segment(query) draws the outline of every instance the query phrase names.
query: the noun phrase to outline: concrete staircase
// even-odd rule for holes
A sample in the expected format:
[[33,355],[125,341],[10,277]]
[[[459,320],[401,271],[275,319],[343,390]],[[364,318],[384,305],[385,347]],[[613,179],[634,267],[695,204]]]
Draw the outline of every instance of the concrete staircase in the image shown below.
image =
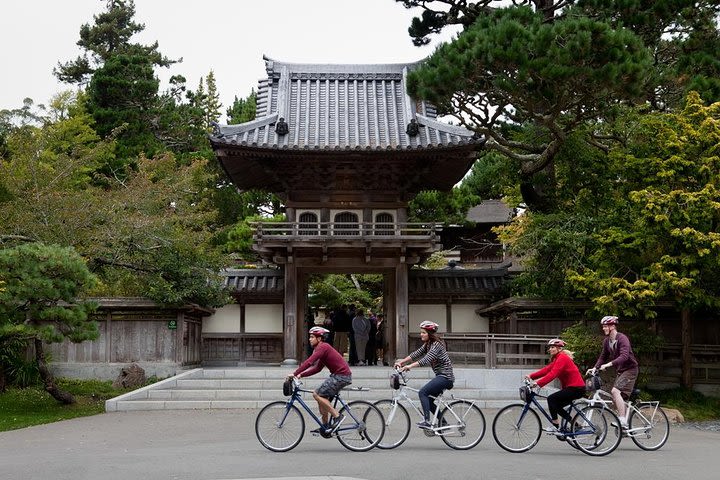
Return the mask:
[[[285,377],[294,370],[288,367],[263,367],[221,368],[200,368],[187,371],[175,376],[106,401],[106,411],[209,409],[253,409],[262,407],[271,401],[287,399],[282,393],[282,384]],[[478,400],[480,408],[499,408],[518,399],[518,388],[525,370],[494,370],[474,368],[455,368],[456,382],[451,392],[454,397]],[[362,399],[373,401],[392,397],[389,379],[392,369],[388,367],[353,367],[353,387],[367,387],[368,391],[343,390],[345,400]],[[409,386],[420,389],[433,375],[431,369],[416,369],[411,372]],[[315,389],[329,375],[326,370],[304,380],[304,388]],[[305,401],[312,401],[311,394],[305,394]]]

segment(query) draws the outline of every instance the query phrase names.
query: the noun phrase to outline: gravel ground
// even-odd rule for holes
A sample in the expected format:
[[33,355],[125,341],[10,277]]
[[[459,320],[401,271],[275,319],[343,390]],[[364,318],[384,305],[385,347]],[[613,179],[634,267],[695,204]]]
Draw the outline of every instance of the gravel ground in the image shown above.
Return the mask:
[[720,432],[720,419],[716,420],[705,421],[695,422],[687,422],[675,424],[682,428],[694,429],[708,431],[713,431]]

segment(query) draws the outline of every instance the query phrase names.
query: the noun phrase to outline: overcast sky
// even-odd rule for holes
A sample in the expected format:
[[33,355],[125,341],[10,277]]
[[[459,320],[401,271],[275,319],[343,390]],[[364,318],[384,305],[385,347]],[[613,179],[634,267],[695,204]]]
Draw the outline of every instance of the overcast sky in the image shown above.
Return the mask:
[[[191,89],[196,89],[200,78],[214,70],[224,112],[235,96],[245,97],[265,74],[262,54],[281,61],[324,63],[398,63],[416,61],[432,53],[438,41],[421,48],[413,46],[407,32],[412,17],[420,14],[419,10],[408,10],[392,0],[135,0],[136,21],[145,25],[145,30],[133,40],[147,45],[158,40],[160,52],[171,58],[183,58],[183,62],[155,72],[164,83],[174,73],[185,76]],[[3,70],[0,92],[0,109],[19,108],[26,96],[38,103],[46,103],[56,92],[73,87],[58,83],[51,72],[57,63],[75,59],[81,52],[76,45],[82,23],[94,23],[93,16],[104,10],[107,2],[98,0],[1,0],[0,5],[0,64]],[[448,40],[452,34],[448,32],[443,39]]]

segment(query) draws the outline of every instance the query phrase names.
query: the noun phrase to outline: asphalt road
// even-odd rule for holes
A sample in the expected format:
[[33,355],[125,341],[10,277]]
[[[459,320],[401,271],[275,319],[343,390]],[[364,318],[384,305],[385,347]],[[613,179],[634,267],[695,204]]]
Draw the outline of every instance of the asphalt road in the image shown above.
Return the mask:
[[306,435],[296,449],[285,453],[273,453],[262,447],[254,436],[255,410],[208,410],[204,411],[178,411],[110,413],[7,432],[0,432],[0,480],[48,479],[57,480],[125,480],[130,479],[157,480],[218,480],[260,478],[316,477],[321,478],[348,477],[371,480],[399,479],[471,479],[475,480],[602,479],[606,480],[619,478],[660,480],[671,479],[716,480],[720,467],[720,432],[673,427],[667,444],[657,452],[643,452],[626,438],[610,456],[597,458],[587,456],[550,436],[544,436],[532,451],[521,454],[506,453],[496,445],[489,429],[495,412],[485,412],[489,431],[479,445],[468,451],[453,451],[437,438],[427,438],[419,431],[414,431],[406,443],[397,449],[389,451],[378,450],[362,453],[349,452],[335,440]]

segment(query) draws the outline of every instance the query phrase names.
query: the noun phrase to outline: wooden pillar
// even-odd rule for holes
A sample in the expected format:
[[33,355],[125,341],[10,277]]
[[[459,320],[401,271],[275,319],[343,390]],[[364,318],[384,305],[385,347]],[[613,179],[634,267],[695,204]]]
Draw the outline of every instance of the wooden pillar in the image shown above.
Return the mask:
[[284,266],[284,333],[284,365],[293,365],[297,364],[297,336],[298,332],[297,291],[297,267],[292,263],[286,263]]
[[446,301],[446,327],[445,331],[446,333],[451,332],[453,331],[452,326],[452,309],[453,301],[452,303],[452,298],[450,295]]
[[403,358],[408,355],[409,315],[408,275],[408,265],[405,263],[399,263],[395,268],[395,302],[396,316],[395,320],[396,328],[396,353],[398,358]]
[[692,388],[693,383],[692,376],[692,354],[691,350],[692,342],[692,330],[691,317],[689,309],[683,309],[681,312],[681,319],[682,365],[682,385],[688,388]]
[[397,358],[396,349],[396,322],[393,320],[396,318],[395,299],[395,278],[393,274],[383,274],[383,303],[385,319],[386,337],[386,341],[388,349],[386,356],[387,360],[392,363]]
[[306,331],[307,297],[308,291],[309,275],[298,270],[296,274],[298,288],[297,289],[298,294],[297,303],[297,327],[296,331],[297,335],[297,354],[296,359],[299,361],[305,360],[307,354],[306,351],[309,340],[308,339],[308,332]]

